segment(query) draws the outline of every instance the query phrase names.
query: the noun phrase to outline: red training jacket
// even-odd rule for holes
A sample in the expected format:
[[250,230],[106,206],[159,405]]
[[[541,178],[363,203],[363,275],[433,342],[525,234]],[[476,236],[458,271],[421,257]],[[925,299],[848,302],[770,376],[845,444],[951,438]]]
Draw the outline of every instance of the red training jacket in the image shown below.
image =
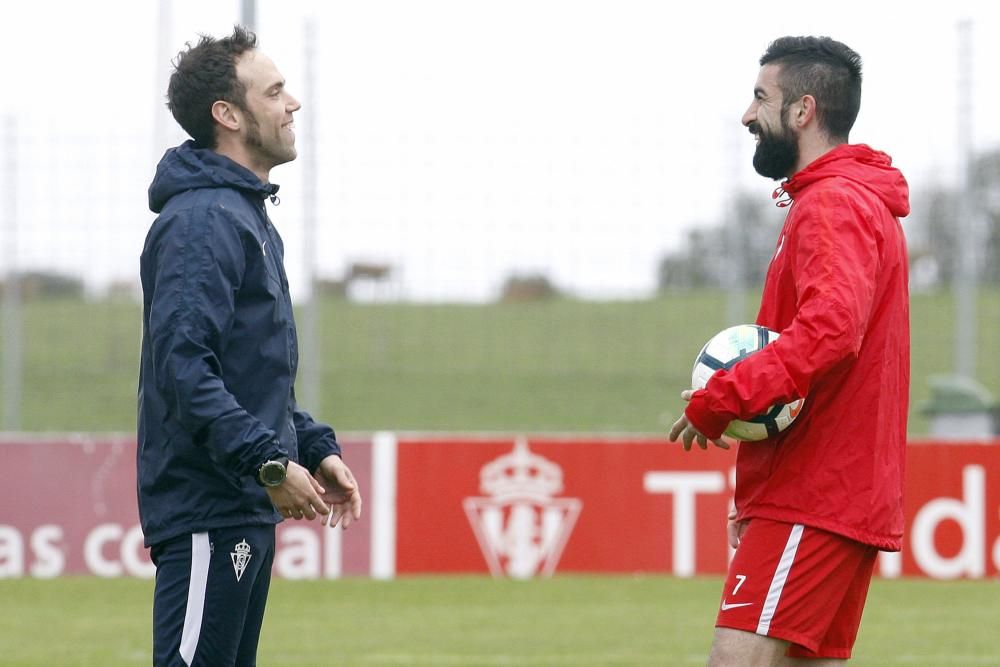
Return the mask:
[[735,498],[739,519],[762,517],[824,529],[885,550],[899,551],[903,532],[902,497],[909,390],[910,349],[907,251],[899,218],[909,214],[908,184],[887,155],[864,145],[843,144],[820,157],[782,185],[793,201],[766,277],[757,323],[782,333],[780,338],[727,371],[717,371],[704,389],[695,392],[684,414],[706,437],[719,437],[731,419],[752,417],[775,403],[807,397],[794,425],[771,440],[739,443]]

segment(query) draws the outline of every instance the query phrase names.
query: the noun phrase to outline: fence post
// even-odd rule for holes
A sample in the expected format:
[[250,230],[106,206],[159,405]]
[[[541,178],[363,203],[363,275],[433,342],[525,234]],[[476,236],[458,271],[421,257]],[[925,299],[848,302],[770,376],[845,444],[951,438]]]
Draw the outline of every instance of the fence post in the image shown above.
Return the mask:
[[16,161],[17,138],[15,117],[11,114],[4,119],[3,132],[0,142],[6,159],[3,166],[3,182],[7,184],[4,206],[0,207],[6,217],[4,227],[3,257],[6,270],[4,275],[2,306],[0,313],[3,334],[2,353],[2,385],[3,419],[0,425],[4,431],[18,431],[21,426],[22,378],[23,357],[20,277],[18,271],[18,185]]
[[320,330],[319,318],[321,304],[317,278],[318,212],[318,157],[319,142],[317,137],[318,93],[316,82],[315,61],[316,38],[315,19],[305,21],[304,30],[305,64],[304,87],[306,98],[309,102],[309,110],[302,116],[304,141],[303,162],[303,213],[302,217],[304,281],[308,289],[308,297],[302,308],[301,345],[301,358],[306,362],[300,366],[298,395],[303,405],[316,414],[320,413],[322,358],[319,340]]

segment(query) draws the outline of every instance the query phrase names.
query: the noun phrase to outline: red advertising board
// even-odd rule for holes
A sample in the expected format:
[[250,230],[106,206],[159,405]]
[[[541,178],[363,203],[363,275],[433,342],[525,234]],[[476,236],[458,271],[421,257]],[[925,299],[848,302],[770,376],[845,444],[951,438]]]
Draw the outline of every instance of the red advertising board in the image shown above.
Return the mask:
[[398,483],[397,570],[400,574],[423,572],[489,572],[520,577],[559,572],[671,572],[678,563],[692,575],[695,562],[699,572],[721,572],[726,568],[725,518],[732,493],[729,484],[735,454],[715,448],[685,455],[679,446],[658,440],[591,438],[554,439],[542,437],[528,439],[400,440],[398,447]]
[[[45,578],[68,574],[89,574],[108,577],[127,576],[152,577],[154,573],[139,525],[136,496],[136,447],[134,437],[100,437],[72,436],[57,438],[0,440],[0,459],[9,470],[18,471],[0,490],[0,578],[27,576]],[[294,578],[315,578],[368,573],[370,524],[356,523],[349,531],[325,530],[318,523],[286,522],[278,527],[275,569],[279,576]],[[342,449],[363,489],[371,486],[370,446],[364,441],[342,443]]]
[[[498,576],[526,577],[561,572],[658,572],[683,576],[724,573],[729,556],[724,523],[731,499],[735,452],[715,449],[684,452],[679,445],[646,438],[539,438],[408,438],[398,442],[398,478],[397,573],[490,572]],[[879,564],[882,576],[991,577],[1000,573],[1000,440],[989,443],[925,442],[908,447],[905,506],[906,530],[902,554],[883,554]]]
[[905,492],[906,530],[901,558],[902,575],[927,576],[941,579],[995,577],[1000,573],[1000,440],[992,444],[974,443],[963,444],[939,443],[915,444],[908,448]]
[[[388,576],[430,573],[481,573],[520,578],[549,575],[558,572],[708,574],[724,573],[730,553],[725,541],[725,518],[732,496],[735,452],[714,449],[683,452],[679,445],[653,438],[586,436],[396,436],[382,433],[373,440],[359,436],[343,444],[345,456],[361,485],[366,514],[347,531],[323,529],[318,523],[288,522],[279,525],[275,575],[287,578],[332,578],[348,575]],[[0,577],[51,577],[66,574],[150,577],[154,572],[143,544],[136,510],[134,437],[69,437],[0,440],[0,459],[17,474],[0,487]],[[985,443],[921,442],[908,447],[905,507],[906,529],[902,554],[882,554],[878,571],[884,576],[922,576],[942,579],[996,577],[1000,572],[1000,439]]]
[[3,442],[0,446],[0,457],[8,469],[18,472],[2,487],[0,509],[0,577],[30,576],[44,578],[67,574],[92,574],[111,577],[123,575],[149,577],[153,574],[137,519],[135,475],[135,439],[126,437],[94,439],[86,437]]

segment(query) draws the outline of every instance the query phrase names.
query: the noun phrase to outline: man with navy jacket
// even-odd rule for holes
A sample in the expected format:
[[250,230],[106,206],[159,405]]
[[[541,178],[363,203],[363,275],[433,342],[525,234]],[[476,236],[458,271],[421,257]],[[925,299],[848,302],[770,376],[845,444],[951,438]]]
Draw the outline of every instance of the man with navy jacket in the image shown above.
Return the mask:
[[266,200],[276,203],[277,186],[269,181],[271,168],[296,159],[293,113],[300,108],[271,59],[256,50],[256,35],[238,27],[223,40],[205,36],[178,56],[168,90],[168,108],[192,139],[163,155],[149,190],[150,209],[159,215],[148,232],[140,264],[144,301],[138,405],[138,496],[141,525],[157,571],[153,609],[154,632],[153,661],[156,665],[254,665],[275,548],[275,525],[284,518],[320,520],[345,528],[360,517],[362,500],[356,482],[344,462],[332,427],[317,422],[296,404],[294,389],[298,351],[292,304],[283,263],[283,242],[267,216]]

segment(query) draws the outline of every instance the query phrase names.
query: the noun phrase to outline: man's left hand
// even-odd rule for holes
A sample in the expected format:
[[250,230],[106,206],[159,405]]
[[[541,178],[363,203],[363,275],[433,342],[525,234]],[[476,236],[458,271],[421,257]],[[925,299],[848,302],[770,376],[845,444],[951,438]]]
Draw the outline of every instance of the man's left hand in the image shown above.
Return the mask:
[[332,528],[339,523],[343,529],[347,529],[353,521],[360,519],[362,506],[362,498],[356,481],[350,470],[338,455],[330,455],[323,459],[315,473],[315,477],[325,491],[321,495],[323,501],[330,507],[330,512],[324,524]]

